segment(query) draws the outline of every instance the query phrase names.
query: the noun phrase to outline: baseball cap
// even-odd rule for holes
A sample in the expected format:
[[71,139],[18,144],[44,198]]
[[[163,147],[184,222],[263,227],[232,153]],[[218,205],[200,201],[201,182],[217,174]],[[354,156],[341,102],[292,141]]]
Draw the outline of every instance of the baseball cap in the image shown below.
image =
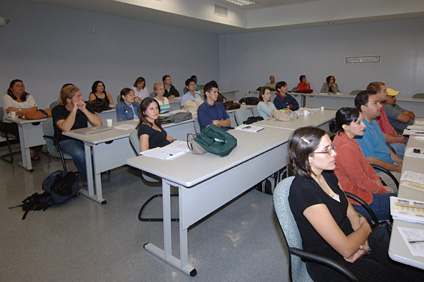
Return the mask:
[[387,88],[387,92],[389,96],[395,96],[399,94],[400,92],[401,91],[396,91],[390,88]]

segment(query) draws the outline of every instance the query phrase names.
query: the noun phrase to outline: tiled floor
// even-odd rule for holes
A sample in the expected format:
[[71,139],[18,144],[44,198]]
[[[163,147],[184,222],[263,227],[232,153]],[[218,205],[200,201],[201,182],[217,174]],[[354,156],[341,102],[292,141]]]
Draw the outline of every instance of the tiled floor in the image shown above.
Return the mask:
[[[189,230],[189,261],[198,271],[197,277],[190,277],[152,255],[143,249],[143,244],[149,241],[162,246],[162,223],[139,222],[137,218],[138,211],[142,203],[153,194],[160,192],[160,187],[150,187],[143,184],[138,176],[138,171],[128,167],[122,167],[111,172],[110,180],[103,181],[104,195],[108,202],[106,205],[100,205],[82,196],[74,198],[62,205],[49,208],[48,210],[30,212],[25,221],[21,220],[23,212],[20,208],[8,209],[35,192],[40,192],[43,179],[50,173],[61,168],[60,161],[43,154],[40,161],[34,163],[34,172],[28,172],[17,165],[21,158],[18,154],[13,164],[0,161],[1,186],[0,193],[1,210],[0,215],[0,281],[259,281],[288,281],[288,265],[287,256],[281,232],[273,211],[271,196],[252,190],[200,222]],[[161,215],[161,202],[158,200],[150,205],[148,214]],[[173,222],[175,238],[173,245],[178,252],[178,224]],[[67,161],[70,170],[75,170],[72,161]],[[0,147],[0,154],[5,153],[5,147]]]

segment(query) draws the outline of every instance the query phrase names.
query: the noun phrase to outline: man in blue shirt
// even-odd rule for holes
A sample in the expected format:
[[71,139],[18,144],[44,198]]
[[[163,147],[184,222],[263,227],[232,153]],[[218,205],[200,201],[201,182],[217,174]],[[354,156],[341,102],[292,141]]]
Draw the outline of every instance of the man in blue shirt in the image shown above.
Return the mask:
[[285,109],[290,109],[294,111],[298,110],[299,108],[298,102],[297,102],[295,98],[288,94],[288,90],[287,83],[283,81],[281,81],[277,83],[275,87],[277,92],[273,102],[275,106],[278,110]]
[[355,139],[359,144],[366,159],[372,164],[378,165],[391,171],[398,172],[400,173],[402,168],[402,160],[393,152],[389,148],[386,144],[386,141],[377,122],[376,122],[375,118],[379,116],[381,111],[382,106],[379,101],[379,98],[374,90],[367,90],[359,92],[355,99],[355,105],[358,110],[360,110],[363,116],[363,121],[366,126],[366,128],[363,136],[356,136]]
[[231,127],[231,122],[228,114],[225,110],[224,106],[220,103],[216,103],[218,96],[218,85],[214,82],[208,82],[204,87],[204,92],[206,96],[206,101],[198,107],[198,119],[201,130],[211,124],[215,125],[226,131],[227,127]]

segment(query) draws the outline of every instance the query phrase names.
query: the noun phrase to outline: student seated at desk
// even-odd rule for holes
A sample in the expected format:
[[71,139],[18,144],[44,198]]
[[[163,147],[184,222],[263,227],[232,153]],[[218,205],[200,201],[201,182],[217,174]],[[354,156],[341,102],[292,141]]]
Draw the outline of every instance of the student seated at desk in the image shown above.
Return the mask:
[[68,132],[74,129],[83,128],[87,127],[87,122],[90,122],[94,126],[101,125],[102,122],[99,116],[85,103],[80,90],[72,84],[65,84],[60,91],[60,99],[59,104],[52,109],[52,114],[55,137],[61,146],[64,152],[72,156],[73,161],[78,169],[83,180],[87,181],[85,156],[84,143],[78,140],[62,135],[62,132]]
[[154,83],[154,91],[156,95],[154,98],[158,103],[160,107],[160,114],[162,114],[167,113],[171,111],[171,107],[168,98],[164,97],[165,90],[164,85],[163,83],[158,81]]
[[213,124],[219,127],[225,131],[231,126],[231,122],[229,116],[224,107],[221,103],[216,102],[218,98],[219,93],[219,89],[217,83],[212,81],[204,85],[204,92],[206,96],[206,101],[198,107],[198,119],[201,130],[202,130],[211,124]]
[[174,99],[175,97],[179,97],[180,95],[178,91],[172,84],[172,80],[170,75],[165,75],[162,77],[162,81],[164,85],[164,96],[170,99]]
[[272,90],[270,91],[275,91],[276,89],[275,77],[274,75],[270,75],[269,79],[270,81],[264,85],[266,86],[264,87],[268,87]]
[[141,103],[136,102],[135,99],[134,91],[132,89],[128,88],[123,88],[120,93],[120,100],[121,102],[117,104],[116,108],[116,112],[118,119],[118,121],[124,121],[129,120],[138,119],[140,104]]
[[[375,170],[371,166],[363,154],[360,146],[354,137],[363,135],[366,127],[363,121],[363,116],[357,108],[342,108],[337,111],[336,116],[330,123],[330,130],[337,134],[334,139],[333,143],[336,153],[336,167],[334,171],[338,179],[343,190],[351,193],[363,199],[371,208],[375,213],[379,220],[390,220],[390,196],[396,196],[392,188],[383,185]],[[353,200],[349,199],[355,209],[364,214],[368,214],[360,204]]]
[[326,82],[322,85],[320,93],[340,93],[340,91],[337,84],[334,76],[331,75],[326,78]]
[[104,100],[110,105],[115,105],[110,93],[105,90],[105,86],[103,82],[101,81],[95,81],[92,86],[91,92],[89,96],[89,101],[99,100],[98,101]]
[[307,80],[305,75],[301,75],[299,78],[300,81],[297,86],[297,90],[310,90],[311,88],[310,89],[310,84]]
[[267,86],[260,88],[259,98],[259,102],[257,106],[257,110],[259,115],[265,120],[266,120],[272,117],[272,111],[276,109],[275,105],[271,101],[271,88]]
[[185,81],[186,88],[189,90],[183,96],[181,100],[181,108],[182,110],[186,110],[192,113],[193,117],[193,118],[197,117],[197,110],[200,105],[204,102],[200,95],[196,93],[195,92],[196,87],[196,83],[194,79],[190,78]]
[[386,100],[383,104],[383,108],[384,108],[387,115],[389,121],[398,134],[402,134],[405,129],[406,129],[408,125],[412,125],[414,123],[415,115],[413,112],[404,109],[395,103],[397,102],[396,96],[401,92],[388,88],[387,91],[388,95]]
[[168,135],[164,129],[161,126],[159,118],[159,103],[154,99],[148,98],[143,99],[140,108],[140,114],[139,123],[136,128],[138,130],[138,134],[140,141],[140,152],[141,152],[158,147],[162,147],[167,145],[176,140]]
[[[33,96],[25,91],[25,87],[22,80],[16,79],[11,81],[6,93],[2,99],[2,107],[6,113],[3,118],[3,123],[8,133],[13,135],[19,139],[19,132],[17,124],[8,121],[4,118],[12,112],[16,112],[16,117],[24,115],[37,109],[37,104]],[[41,146],[37,146],[30,149],[31,160],[35,161],[40,159],[39,151],[41,151]]]
[[290,109],[294,111],[298,110],[299,108],[298,102],[289,93],[288,95],[288,90],[287,83],[283,81],[281,81],[276,84],[276,88],[277,92],[273,102],[275,106],[278,110],[285,109]]
[[[302,239],[303,249],[337,261],[349,269],[358,277],[359,281],[422,281],[424,274],[422,270],[416,269],[391,261],[388,256],[388,248],[389,242],[378,239],[378,233],[372,232],[371,228],[366,219],[359,216],[350,204],[340,186],[337,178],[333,171],[336,166],[336,153],[326,132],[316,127],[303,127],[295,130],[289,139],[288,148],[289,157],[294,166],[296,174],[291,186],[288,201]],[[312,262],[308,260],[306,266],[309,274],[314,281],[347,281],[343,275],[329,267],[322,264]]]
[[142,77],[138,77],[134,83],[133,86],[135,86],[131,88],[134,92],[135,100],[136,102],[141,103],[141,102],[144,98],[149,97],[149,92],[147,87],[146,86],[146,82],[144,78]]

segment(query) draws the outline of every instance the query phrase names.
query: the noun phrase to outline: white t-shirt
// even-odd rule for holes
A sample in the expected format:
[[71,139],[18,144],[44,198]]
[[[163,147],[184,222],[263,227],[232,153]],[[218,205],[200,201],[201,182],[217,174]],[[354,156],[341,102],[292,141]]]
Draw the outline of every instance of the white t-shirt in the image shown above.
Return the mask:
[[147,88],[148,87],[145,87],[139,91],[138,92],[136,87],[133,87],[131,88],[134,92],[135,97],[137,97],[143,100],[145,98],[150,97],[149,92]]
[[[5,94],[2,99],[2,106],[5,112],[5,116],[6,114],[6,109],[10,107],[23,108],[30,108],[36,106],[37,106],[36,102],[32,95],[28,95],[26,101],[24,102],[19,102],[15,100],[10,96],[7,94]],[[3,120],[5,121],[4,117]]]

